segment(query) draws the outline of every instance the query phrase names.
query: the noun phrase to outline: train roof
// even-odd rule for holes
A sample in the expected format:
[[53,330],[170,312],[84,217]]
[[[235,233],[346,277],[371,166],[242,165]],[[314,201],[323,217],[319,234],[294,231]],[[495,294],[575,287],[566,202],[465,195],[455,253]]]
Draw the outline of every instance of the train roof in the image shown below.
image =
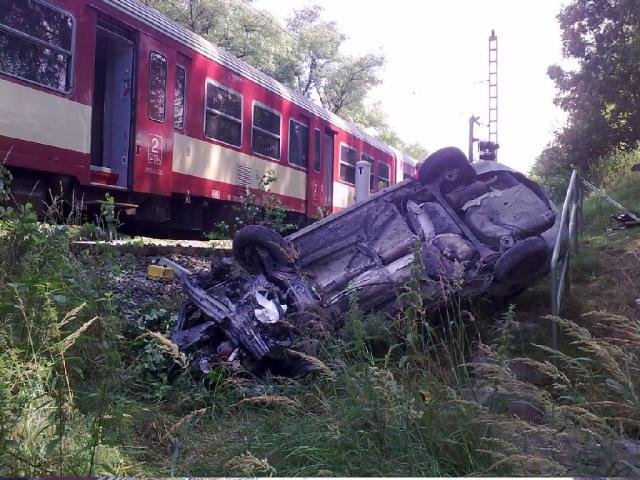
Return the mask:
[[406,163],[410,164],[412,167],[416,167],[419,162],[419,160],[415,159],[409,155],[392,146],[388,147],[393,151],[396,156],[396,158],[401,160]]
[[275,93],[353,135],[385,152],[397,156],[397,150],[393,148],[359,128],[354,124],[341,118],[325,109],[299,93],[287,87],[281,83],[223,49],[217,47],[207,40],[176,23],[157,11],[134,0],[103,0],[108,4],[132,16],[146,24],[156,29],[173,39],[253,81],[263,87]]

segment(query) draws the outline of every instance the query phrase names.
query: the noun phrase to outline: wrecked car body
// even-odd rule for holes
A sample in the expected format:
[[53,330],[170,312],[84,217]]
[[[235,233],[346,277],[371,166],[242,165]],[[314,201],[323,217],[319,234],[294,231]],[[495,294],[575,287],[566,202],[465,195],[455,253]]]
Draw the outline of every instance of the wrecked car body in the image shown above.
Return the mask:
[[[556,208],[540,186],[504,165],[488,161],[469,164],[461,150],[450,147],[435,152],[419,167],[418,178],[406,180],[284,238],[268,228],[254,225],[243,228],[234,236],[233,253],[243,272],[224,262],[213,266],[207,281],[198,283],[188,272],[178,270],[178,276],[190,301],[182,309],[172,339],[181,349],[195,352],[201,369],[206,371],[219,361],[240,361],[243,365],[295,359],[296,340],[309,322],[320,320],[333,331],[341,327],[351,299],[355,297],[362,310],[393,313],[397,308],[402,286],[418,274],[421,291],[428,294],[434,308],[456,295],[467,297],[483,295],[498,299],[511,298],[548,272],[550,258],[557,235],[567,235],[560,228]],[[308,363],[298,361],[296,375],[314,367]]]

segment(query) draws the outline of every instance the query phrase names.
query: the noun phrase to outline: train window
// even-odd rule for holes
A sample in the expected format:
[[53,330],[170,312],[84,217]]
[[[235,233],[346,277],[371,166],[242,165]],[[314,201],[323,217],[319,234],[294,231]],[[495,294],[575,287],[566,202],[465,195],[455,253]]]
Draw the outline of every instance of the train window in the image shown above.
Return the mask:
[[206,85],[205,131],[205,136],[234,146],[241,146],[242,104],[242,96],[239,94],[214,83],[208,81]]
[[375,189],[375,185],[374,164],[374,159],[371,157],[363,153],[361,156],[361,159],[368,162],[371,165],[370,170],[370,191],[374,191]]
[[0,0],[0,72],[13,76],[65,93],[70,91],[72,78],[72,56],[73,18],[63,11],[35,0]]
[[150,54],[149,65],[149,79],[148,108],[149,118],[159,122],[164,122],[165,118],[167,73],[167,58],[160,53],[152,51]]
[[281,117],[280,113],[255,103],[253,107],[253,121],[251,147],[253,152],[275,159],[280,159],[280,134],[281,128],[280,121]]
[[380,162],[378,166],[378,182],[384,189],[390,185],[390,169],[388,164]]
[[289,125],[289,140],[288,163],[296,165],[307,169],[309,146],[309,127],[292,119],[291,118]]
[[321,133],[319,129],[314,129],[314,152],[313,169],[315,173],[319,173],[321,166]]
[[357,157],[356,150],[350,147],[345,145],[341,145],[340,154],[340,179],[348,183],[355,184],[355,166]]
[[183,130],[185,125],[185,116],[186,74],[186,70],[180,66],[176,66],[176,82],[175,87],[174,110],[174,128],[178,130]]

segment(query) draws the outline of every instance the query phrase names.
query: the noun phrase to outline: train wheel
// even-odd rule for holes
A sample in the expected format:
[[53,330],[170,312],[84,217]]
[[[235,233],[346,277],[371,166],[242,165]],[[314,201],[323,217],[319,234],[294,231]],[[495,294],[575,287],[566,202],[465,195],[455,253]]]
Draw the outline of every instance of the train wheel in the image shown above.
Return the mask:
[[[293,265],[295,259],[290,246],[283,237],[271,229],[260,225],[249,225],[241,229],[234,235],[233,242],[233,253],[235,258],[245,269],[251,273],[265,273],[265,269],[270,267],[264,264],[270,260],[280,266],[289,267]],[[265,253],[271,258],[268,259],[263,258]]]
[[435,152],[427,157],[423,163],[419,166],[418,177],[421,184],[435,183],[439,180],[441,193],[446,193],[452,190],[459,185],[469,182],[475,175],[475,172],[469,163],[464,153],[459,149],[455,147],[446,147]]

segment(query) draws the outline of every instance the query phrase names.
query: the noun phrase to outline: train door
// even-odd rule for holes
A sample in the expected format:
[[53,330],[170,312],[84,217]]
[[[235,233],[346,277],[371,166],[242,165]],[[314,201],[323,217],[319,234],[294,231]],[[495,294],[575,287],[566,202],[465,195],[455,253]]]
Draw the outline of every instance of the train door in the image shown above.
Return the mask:
[[335,139],[336,132],[329,129],[326,129],[323,136],[322,173],[322,191],[323,207],[326,212],[332,212],[333,204],[333,193],[334,171]]
[[175,83],[176,52],[165,45],[141,33],[138,44],[137,65],[137,88],[135,154],[133,173],[133,187],[137,191],[169,196],[172,190],[172,179]]
[[311,131],[311,153],[310,160],[307,167],[307,190],[306,194],[307,204],[307,216],[311,218],[316,218],[322,215],[322,208],[324,205],[324,200],[322,194],[322,159],[321,155],[322,135],[320,128],[313,128]]
[[94,71],[94,86],[91,139],[91,180],[95,183],[124,188],[129,187],[129,179],[131,151],[132,93],[134,47],[131,40],[106,26],[98,26],[96,33],[96,49]]

